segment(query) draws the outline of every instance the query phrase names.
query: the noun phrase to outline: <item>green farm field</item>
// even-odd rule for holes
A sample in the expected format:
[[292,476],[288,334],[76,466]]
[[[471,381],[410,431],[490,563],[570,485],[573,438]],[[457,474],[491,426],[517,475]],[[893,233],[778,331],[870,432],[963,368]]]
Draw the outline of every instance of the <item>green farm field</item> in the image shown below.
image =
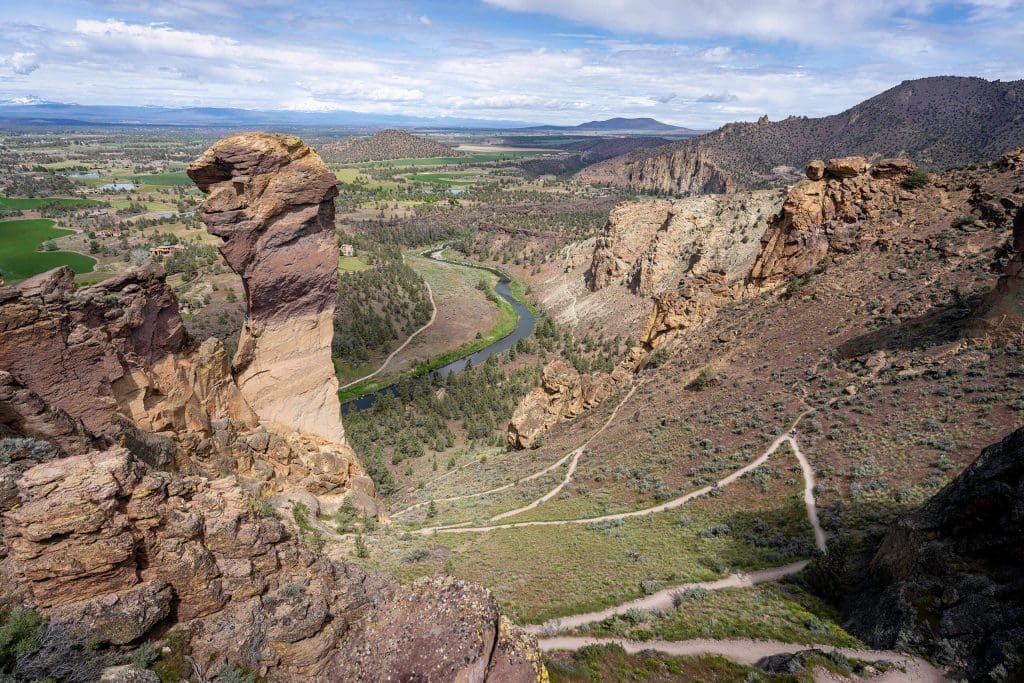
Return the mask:
[[58,204],[66,206],[89,206],[98,205],[100,202],[94,200],[74,198],[54,198],[50,197],[42,198],[22,198],[0,197],[0,210],[33,210],[48,205]]
[[54,221],[45,219],[0,221],[0,275],[9,280],[21,280],[63,265],[69,266],[77,273],[91,272],[96,262],[92,257],[74,252],[54,251],[37,251],[38,246],[45,241],[67,235],[73,232],[55,227]]

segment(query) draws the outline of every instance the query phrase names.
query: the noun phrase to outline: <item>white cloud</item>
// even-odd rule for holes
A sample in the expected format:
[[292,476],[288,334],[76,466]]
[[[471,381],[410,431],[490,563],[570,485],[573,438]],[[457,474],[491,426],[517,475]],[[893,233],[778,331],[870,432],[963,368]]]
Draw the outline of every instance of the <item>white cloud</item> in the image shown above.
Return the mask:
[[431,22],[430,18],[424,15],[419,17],[419,21],[422,25],[429,26],[430,26],[432,22]]
[[0,64],[8,65],[15,74],[24,75],[30,74],[40,68],[40,62],[37,54],[30,52],[15,52],[8,57],[0,58]]
[[750,37],[771,40],[785,39],[800,43],[822,44],[868,27],[876,20],[926,10],[930,4],[925,0],[858,0],[854,2],[837,2],[833,0],[776,0],[770,3],[745,0],[689,0],[683,3],[676,0],[485,0],[488,4],[511,11],[543,13],[616,32],[625,32],[675,38],[703,38],[711,35]]

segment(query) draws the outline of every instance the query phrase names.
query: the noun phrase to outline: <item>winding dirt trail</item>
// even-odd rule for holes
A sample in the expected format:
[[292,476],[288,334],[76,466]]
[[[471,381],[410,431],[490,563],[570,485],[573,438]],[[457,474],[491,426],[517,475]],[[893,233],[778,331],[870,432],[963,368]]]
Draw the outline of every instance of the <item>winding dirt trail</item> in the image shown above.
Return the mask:
[[396,355],[405,349],[413,340],[418,335],[429,327],[435,322],[438,310],[434,298],[432,289],[429,283],[424,280],[427,289],[432,311],[430,318],[425,324],[416,330],[398,347],[392,351],[377,370],[370,374],[359,378],[339,387],[339,391],[343,390],[372,378],[383,372]]
[[[617,416],[623,405],[631,399],[636,392],[646,382],[641,382],[634,385],[614,409],[602,426],[577,448],[567,453],[557,461],[534,473],[504,485],[484,491],[456,496],[434,499],[434,502],[451,502],[485,496],[505,491],[538,478],[560,467],[571,459],[570,467],[563,481],[548,493],[524,507],[497,515],[488,521],[494,521],[530,510],[556,495],[571,479],[583,451],[593,440],[607,429]],[[429,500],[411,505],[392,514],[393,519],[419,508],[429,505]],[[463,526],[463,524],[432,528],[437,529],[448,529]]]
[[[813,492],[813,473],[808,462],[799,449],[795,439],[790,433],[785,433],[775,439],[769,447],[757,458],[750,463],[712,484],[690,492],[664,503],[647,508],[593,517],[558,520],[531,521],[481,526],[429,527],[412,532],[422,535],[430,535],[436,533],[477,533],[503,529],[533,526],[561,526],[573,524],[585,524],[619,520],[672,510],[694,499],[707,495],[717,488],[722,488],[735,482],[744,475],[765,463],[777,449],[785,443],[790,445],[795,454],[805,475],[805,485],[804,498],[815,533],[816,545],[823,550],[825,543],[824,533],[818,521]],[[802,417],[810,412],[800,415],[794,423],[793,430]],[[811,473],[810,479],[806,478],[806,473]]]
[[809,560],[803,560],[791,564],[745,573],[735,573],[717,580],[682,584],[667,588],[650,595],[607,608],[603,610],[553,619],[541,624],[522,626],[524,630],[537,635],[573,629],[603,620],[609,617],[622,614],[631,609],[651,610],[656,609],[673,609],[672,595],[683,590],[702,588],[710,591],[731,588],[749,587],[768,582],[773,582],[800,571],[809,564]]
[[676,656],[720,655],[747,665],[756,665],[761,658],[779,654],[789,653],[810,647],[816,647],[826,652],[837,651],[845,656],[865,661],[883,661],[893,664],[894,668],[887,673],[870,678],[873,683],[940,683],[948,680],[940,670],[923,659],[892,651],[799,644],[768,640],[732,639],[721,640],[701,639],[682,641],[634,641],[618,638],[559,636],[538,639],[539,647],[544,651],[561,650],[577,650],[590,645],[618,644],[631,654],[647,650],[655,650]]

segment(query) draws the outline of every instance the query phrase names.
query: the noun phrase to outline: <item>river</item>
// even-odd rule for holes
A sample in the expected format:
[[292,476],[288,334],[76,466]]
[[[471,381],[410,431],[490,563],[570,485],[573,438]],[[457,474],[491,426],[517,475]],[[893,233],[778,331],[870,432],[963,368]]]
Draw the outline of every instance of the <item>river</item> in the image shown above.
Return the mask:
[[[458,267],[473,268],[490,272],[498,276],[499,280],[495,287],[495,291],[514,308],[517,314],[517,323],[515,329],[504,337],[473,353],[453,361],[431,372],[431,377],[444,377],[464,370],[468,362],[472,362],[475,367],[492,355],[508,351],[518,340],[528,337],[533,333],[536,321],[535,317],[528,307],[518,300],[512,293],[510,288],[511,282],[505,274],[496,269],[478,265],[457,262],[442,258],[445,246],[423,253],[429,258]],[[378,396],[385,392],[397,397],[398,393],[398,386],[394,384],[348,401],[342,404],[342,414],[346,413],[353,409],[365,410],[373,406]]]

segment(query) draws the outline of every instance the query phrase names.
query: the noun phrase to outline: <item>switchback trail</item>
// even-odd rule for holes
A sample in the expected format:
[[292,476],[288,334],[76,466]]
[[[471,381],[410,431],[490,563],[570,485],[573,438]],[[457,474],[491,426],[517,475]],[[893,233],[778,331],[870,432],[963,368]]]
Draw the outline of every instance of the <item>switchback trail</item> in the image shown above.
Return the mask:
[[870,678],[873,683],[940,683],[948,680],[938,668],[923,659],[892,651],[798,644],[770,640],[728,639],[723,640],[701,639],[681,641],[633,641],[617,638],[558,636],[538,639],[538,644],[543,651],[563,650],[579,650],[585,646],[615,644],[634,654],[646,650],[653,650],[679,656],[719,655],[747,665],[756,665],[762,658],[814,647],[826,652],[838,652],[847,657],[869,662],[882,661],[892,664],[894,668],[884,674]]
[[372,378],[381,373],[399,352],[405,349],[414,338],[429,327],[435,322],[437,314],[437,310],[431,286],[424,280],[427,289],[432,311],[430,318],[425,324],[413,332],[401,345],[391,352],[378,369],[372,373],[354,380],[343,386],[339,387],[339,391],[343,390]]
[[[814,476],[809,464],[800,451],[795,438],[787,432],[775,439],[762,455],[747,465],[711,485],[703,487],[656,506],[642,509],[593,517],[559,520],[531,521],[481,526],[437,527],[427,527],[413,532],[423,535],[430,535],[436,533],[476,533],[503,529],[533,526],[561,526],[573,524],[585,524],[619,520],[667,511],[678,507],[692,500],[709,494],[714,490],[730,485],[749,472],[764,464],[773,453],[784,443],[789,444],[797,458],[804,473],[805,485],[804,498],[815,533],[816,544],[820,549],[824,549],[825,537],[818,521],[813,494]],[[801,418],[808,413],[804,412],[794,423],[793,429]]]
[[[644,382],[640,382],[634,385],[617,405],[602,426],[577,448],[567,453],[557,461],[534,473],[507,484],[484,491],[445,498],[434,499],[434,502],[451,502],[489,495],[505,491],[527,482],[538,478],[562,466],[568,460],[572,459],[567,475],[559,485],[543,497],[525,507],[497,515],[488,521],[493,521],[516,514],[533,508],[557,494],[571,478],[582,452],[593,440],[607,429],[617,416],[619,411],[624,404],[629,401]],[[416,509],[429,505],[430,501],[425,501],[411,505],[396,512],[391,515],[393,519]],[[450,525],[439,529],[452,528],[459,525]]]

